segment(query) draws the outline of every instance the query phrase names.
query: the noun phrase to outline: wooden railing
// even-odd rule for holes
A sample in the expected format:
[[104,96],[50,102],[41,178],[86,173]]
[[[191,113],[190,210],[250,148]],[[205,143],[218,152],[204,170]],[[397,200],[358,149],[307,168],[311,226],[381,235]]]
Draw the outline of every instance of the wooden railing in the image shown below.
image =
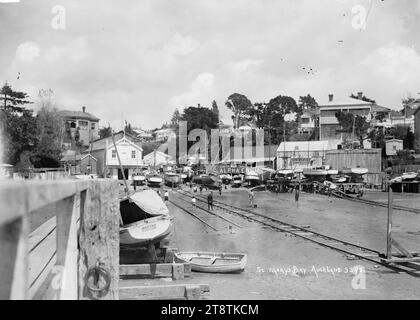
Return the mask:
[[[119,218],[118,181],[100,179],[99,180],[35,181],[22,182],[10,181],[0,182],[0,299],[118,299],[119,261]],[[98,282],[99,271],[103,272],[102,277],[108,280],[105,284]]]

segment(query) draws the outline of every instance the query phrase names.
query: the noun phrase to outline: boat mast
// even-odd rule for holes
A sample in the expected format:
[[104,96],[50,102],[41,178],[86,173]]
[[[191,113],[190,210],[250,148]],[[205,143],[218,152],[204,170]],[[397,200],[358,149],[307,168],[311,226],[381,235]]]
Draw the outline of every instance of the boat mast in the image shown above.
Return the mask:
[[119,164],[122,174],[125,186],[125,192],[128,198],[129,194],[129,190],[125,175],[124,171],[120,158],[118,150],[116,144],[114,136],[114,133],[112,129],[112,139],[114,147],[116,151],[117,156]]

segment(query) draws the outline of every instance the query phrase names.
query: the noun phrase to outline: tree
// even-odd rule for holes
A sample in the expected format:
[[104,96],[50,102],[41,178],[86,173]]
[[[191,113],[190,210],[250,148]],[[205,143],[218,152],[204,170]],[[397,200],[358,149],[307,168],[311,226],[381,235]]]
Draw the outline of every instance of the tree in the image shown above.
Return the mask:
[[213,113],[210,109],[203,107],[189,107],[184,109],[182,115],[180,119],[187,122],[187,130],[188,132],[192,130],[197,128],[206,130],[208,133],[210,130],[218,127],[218,122],[217,115]]
[[403,141],[403,148],[406,149],[413,150],[415,147],[415,136],[411,129],[411,127],[408,127],[406,135],[404,140]]
[[124,132],[128,135],[130,135],[136,137],[137,135],[137,133],[132,129],[131,124],[126,121],[125,120],[125,125]]
[[36,120],[33,114],[33,111],[24,107],[25,104],[29,104],[33,102],[27,100],[28,96],[26,93],[13,91],[13,89],[6,83],[0,91],[2,103],[2,109],[0,112],[0,128],[3,133],[4,141],[4,161],[12,165],[16,165],[24,151],[32,152],[36,144]]
[[244,123],[244,122],[249,119],[245,116],[253,107],[252,102],[244,95],[236,93],[234,93],[229,96],[225,104],[227,108],[231,110],[233,113],[233,117],[232,117],[235,129],[237,128]]
[[267,138],[266,142],[276,144],[284,139],[284,128],[288,136],[295,131],[297,125],[296,121],[285,121],[285,115],[294,113],[298,116],[302,114],[302,107],[298,106],[293,98],[280,95],[270,100],[268,103],[255,103],[254,107],[248,109],[246,113],[249,117],[253,118],[259,128],[264,128],[268,130],[268,135],[264,136]]
[[213,100],[212,105],[212,109],[211,109],[213,113],[217,116],[218,121],[220,120],[219,111],[218,105],[217,104],[215,100]]
[[22,112],[26,109],[22,107],[24,105],[30,104],[34,103],[28,100],[29,98],[28,94],[27,94],[23,92],[13,91],[10,85],[6,82],[0,91],[1,101],[2,99],[2,104],[1,104],[4,110],[9,110],[13,112]]
[[37,128],[36,121],[32,110],[21,108],[18,115],[17,109],[12,109],[2,110],[1,115],[1,119],[3,131],[4,143],[4,160],[8,163],[14,165],[20,160],[20,156],[24,151],[28,151],[32,152],[35,146],[37,140],[36,135]]
[[308,95],[299,97],[299,107],[303,109],[301,110],[316,109],[318,106],[318,104],[314,98],[309,94]]
[[171,118],[171,120],[170,127],[174,129],[178,127],[179,122],[181,118],[181,115],[178,109],[179,108],[176,108]]
[[342,129],[336,131],[338,132],[342,132],[354,135],[356,137],[357,137],[360,143],[360,148],[363,148],[363,141],[369,138],[367,136],[370,125],[367,121],[366,118],[359,115],[354,116],[354,114],[347,112],[338,111],[335,115]]
[[101,129],[98,132],[100,139],[107,138],[107,137],[111,137],[112,133],[112,130],[110,126],[106,127],[99,128]]
[[[372,99],[370,99],[363,95],[360,100],[367,102],[374,103],[376,103],[376,101]],[[352,93],[351,93],[350,97],[356,99],[358,99],[359,101],[359,96]]]
[[36,145],[32,155],[31,160],[35,167],[60,167],[60,162],[65,131],[63,125],[63,120],[52,102],[53,91],[49,88],[48,90],[39,90],[39,98],[37,102],[39,109],[36,117],[37,137]]

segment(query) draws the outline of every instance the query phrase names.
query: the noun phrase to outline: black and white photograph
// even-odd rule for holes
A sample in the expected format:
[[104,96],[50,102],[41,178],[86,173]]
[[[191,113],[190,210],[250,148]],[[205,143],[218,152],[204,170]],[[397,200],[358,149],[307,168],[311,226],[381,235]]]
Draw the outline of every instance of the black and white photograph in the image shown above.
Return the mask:
[[420,0],[129,0],[0,0],[0,300],[148,300],[160,300],[155,317],[210,318],[214,316],[247,318],[265,314],[264,301],[318,300],[420,300]]

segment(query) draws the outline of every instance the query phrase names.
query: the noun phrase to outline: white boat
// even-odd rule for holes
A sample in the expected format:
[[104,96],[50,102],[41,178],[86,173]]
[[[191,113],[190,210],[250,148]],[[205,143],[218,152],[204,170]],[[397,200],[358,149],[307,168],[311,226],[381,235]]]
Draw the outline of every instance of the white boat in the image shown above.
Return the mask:
[[147,178],[143,175],[134,175],[133,178],[134,181],[144,182],[146,179]]
[[327,171],[328,175],[338,175],[338,170],[330,169],[328,170]]
[[260,177],[259,176],[256,172],[251,171],[249,172],[245,175],[245,179],[243,180],[248,181],[260,181]]
[[351,173],[360,175],[364,175],[368,173],[368,169],[366,168],[351,168]]
[[322,169],[303,169],[303,174],[306,176],[326,176],[328,174],[328,170]]
[[414,172],[406,172],[408,173],[403,173],[402,178],[404,180],[414,180],[416,177],[417,179],[418,173]]
[[169,211],[167,207],[163,202],[161,197],[157,193],[156,191],[148,189],[150,190],[146,190],[140,191],[135,193],[129,197],[138,207],[152,216],[164,215],[168,215]]
[[133,248],[144,247],[151,243],[155,243],[160,241],[170,234],[172,222],[172,218],[167,215],[161,215],[159,216],[150,218],[138,221],[124,226],[120,228],[120,243],[122,247],[128,247]]
[[237,273],[242,272],[245,268],[247,261],[247,255],[240,253],[229,253],[207,252],[180,252],[175,254],[176,261],[182,263],[187,263],[191,264],[191,270],[193,271],[211,273]]

